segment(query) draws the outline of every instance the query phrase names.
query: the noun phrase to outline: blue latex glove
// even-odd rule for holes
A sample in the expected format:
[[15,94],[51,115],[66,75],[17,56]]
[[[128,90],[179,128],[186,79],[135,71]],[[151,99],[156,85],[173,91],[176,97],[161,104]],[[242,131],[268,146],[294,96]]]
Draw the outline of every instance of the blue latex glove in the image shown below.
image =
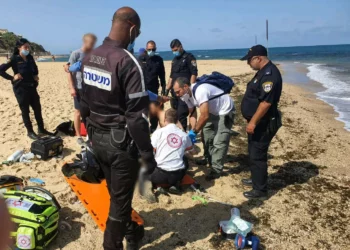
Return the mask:
[[81,67],[81,61],[79,61],[77,62],[72,65],[70,65],[69,70],[71,72],[76,72],[80,71]]
[[158,95],[157,95],[154,93],[148,90],[147,92],[148,92],[150,102],[151,101],[157,101],[158,99]]
[[196,133],[192,130],[190,130],[188,134],[188,135],[190,138],[193,144],[197,143],[196,142],[197,133]]

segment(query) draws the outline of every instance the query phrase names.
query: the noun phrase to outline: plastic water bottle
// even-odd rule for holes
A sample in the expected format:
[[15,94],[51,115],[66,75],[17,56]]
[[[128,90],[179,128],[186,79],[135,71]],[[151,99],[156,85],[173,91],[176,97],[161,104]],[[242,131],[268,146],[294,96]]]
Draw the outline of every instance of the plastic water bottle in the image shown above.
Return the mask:
[[23,150],[17,150],[17,151],[12,154],[12,155],[7,158],[7,161],[10,162],[16,162],[20,159],[24,152]]
[[234,208],[232,209],[231,210],[231,216],[230,220],[224,221],[220,221],[220,226],[223,232],[227,234],[237,234],[237,233],[242,235],[245,236],[252,230],[252,224],[240,218],[240,212],[238,208]]

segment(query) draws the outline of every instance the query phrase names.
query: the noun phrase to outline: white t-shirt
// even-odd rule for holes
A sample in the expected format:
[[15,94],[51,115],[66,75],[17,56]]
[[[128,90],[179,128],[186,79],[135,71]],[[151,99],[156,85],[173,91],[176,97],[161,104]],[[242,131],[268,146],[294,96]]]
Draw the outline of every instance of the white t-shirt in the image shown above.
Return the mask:
[[[199,107],[202,103],[207,102],[209,103],[209,113],[215,115],[225,115],[229,113],[230,111],[234,110],[234,103],[232,98],[227,94],[223,95],[219,97],[209,101],[210,98],[214,97],[223,93],[223,90],[220,89],[213,85],[204,83],[197,87],[195,94],[195,99],[193,96],[188,99],[189,100],[185,101],[188,107],[191,108],[196,107],[194,106]],[[196,84],[192,84],[191,89],[193,90],[194,85]]]
[[169,124],[164,127],[157,130],[152,134],[151,140],[152,146],[156,149],[155,158],[158,167],[166,171],[174,171],[186,168],[185,167],[183,162],[183,158],[185,151],[192,148],[192,143],[190,139],[187,134],[180,129],[174,124]]

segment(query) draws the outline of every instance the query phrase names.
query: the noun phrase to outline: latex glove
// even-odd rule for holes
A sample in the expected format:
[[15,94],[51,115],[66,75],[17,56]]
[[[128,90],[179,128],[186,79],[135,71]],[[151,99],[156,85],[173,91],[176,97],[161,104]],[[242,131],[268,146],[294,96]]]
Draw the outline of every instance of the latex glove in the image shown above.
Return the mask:
[[164,96],[165,96],[166,91],[165,88],[162,88],[161,95]]
[[197,143],[196,142],[197,133],[192,130],[190,130],[188,134],[188,135],[190,138],[193,144]]

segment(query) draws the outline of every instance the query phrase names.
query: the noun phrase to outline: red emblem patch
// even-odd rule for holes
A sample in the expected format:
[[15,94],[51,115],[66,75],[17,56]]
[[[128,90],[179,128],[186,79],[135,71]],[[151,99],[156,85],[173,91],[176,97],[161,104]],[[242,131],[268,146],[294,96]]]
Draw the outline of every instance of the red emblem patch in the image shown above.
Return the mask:
[[18,238],[17,242],[20,246],[21,247],[29,247],[31,243],[30,238],[28,236],[22,235]]
[[180,148],[182,144],[182,140],[181,137],[175,134],[169,134],[167,138],[167,142],[170,147],[175,148]]

